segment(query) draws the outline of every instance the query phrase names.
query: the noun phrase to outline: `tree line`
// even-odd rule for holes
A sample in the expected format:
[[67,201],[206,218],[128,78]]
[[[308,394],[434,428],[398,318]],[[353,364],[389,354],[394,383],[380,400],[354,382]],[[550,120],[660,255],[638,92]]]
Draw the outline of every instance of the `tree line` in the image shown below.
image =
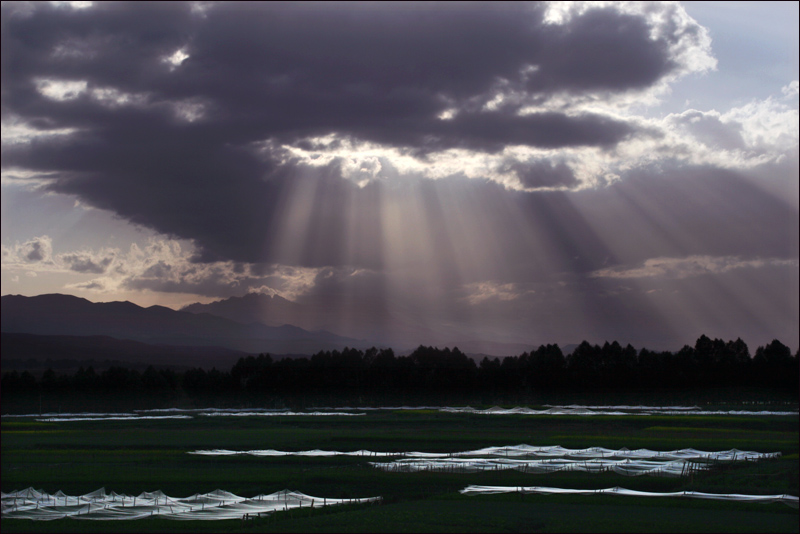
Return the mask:
[[777,340],[757,349],[753,355],[741,339],[727,342],[702,335],[693,346],[686,345],[678,352],[658,352],[607,342],[601,346],[584,341],[566,357],[557,345],[543,345],[534,351],[503,358],[484,358],[478,363],[456,348],[419,347],[408,356],[396,356],[392,349],[349,349],[319,352],[309,358],[286,358],[275,360],[268,353],[242,358],[229,371],[192,369],[182,372],[149,366],[143,373],[117,365],[98,373],[91,367],[78,369],[73,375],[57,374],[50,368],[38,379],[29,372],[6,371],[1,378],[3,398],[21,393],[135,393],[139,395],[164,397],[245,394],[251,397],[260,395],[349,394],[384,392],[469,394],[483,392],[510,392],[521,393],[559,389],[587,391],[606,389],[624,390],[658,388],[764,387],[797,390],[800,379],[799,355]]

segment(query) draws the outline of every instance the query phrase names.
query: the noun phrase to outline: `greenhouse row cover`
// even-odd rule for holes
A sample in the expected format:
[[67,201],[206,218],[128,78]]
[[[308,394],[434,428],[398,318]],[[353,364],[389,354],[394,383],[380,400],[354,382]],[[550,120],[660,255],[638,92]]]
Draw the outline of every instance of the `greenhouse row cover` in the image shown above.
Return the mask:
[[714,494],[692,491],[670,492],[663,493],[659,492],[650,492],[631,490],[619,487],[592,490],[588,489],[574,489],[543,487],[531,487],[487,486],[471,485],[460,491],[460,493],[471,496],[504,493],[543,494],[548,495],[556,494],[605,495],[614,495],[644,497],[665,497],[690,498],[759,503],[768,503],[779,502],[798,509],[798,497],[785,494],[781,495]]
[[23,490],[2,494],[2,517],[12,519],[50,520],[66,518],[93,520],[125,520],[140,519],[154,516],[178,520],[214,520],[254,518],[270,513],[298,508],[314,508],[337,505],[380,502],[380,497],[349,499],[339,499],[309,496],[295,491],[285,490],[270,494],[247,498],[221,490],[179,498],[167,496],[162,491],[144,492],[136,496],[105,492],[105,488],[79,496],[69,496],[59,491],[53,494],[28,488]]
[[487,471],[514,470],[531,474],[544,474],[565,471],[577,471],[591,473],[613,472],[625,476],[640,476],[645,475],[669,477],[681,477],[697,471],[709,469],[706,464],[681,460],[664,462],[645,460],[619,460],[599,459],[577,460],[560,459],[550,460],[481,459],[467,459],[447,458],[449,459],[430,460],[410,459],[384,463],[370,462],[372,466],[385,471],[396,472],[414,472],[427,471],[461,473],[471,473]]
[[437,406],[416,406],[340,407],[314,408],[307,411],[291,411],[287,409],[255,408],[177,408],[142,410],[133,410],[137,413],[89,413],[3,414],[2,419],[14,417],[37,418],[42,421],[57,422],[94,420],[99,421],[111,420],[160,419],[168,418],[179,419],[188,419],[198,416],[243,416],[247,417],[260,416],[365,416],[367,411],[434,410],[449,413],[496,415],[540,415],[547,416],[576,415],[580,416],[607,415],[625,416],[630,415],[714,415],[779,416],[799,416],[798,411],[774,410],[705,410],[695,406],[664,406],[618,405],[591,406],[581,405],[557,406],[545,405],[545,409],[537,409],[525,407],[506,408],[495,406],[485,409],[478,409],[468,406],[459,407]]
[[[373,503],[381,501],[380,497],[353,499],[335,499],[314,497],[298,492],[286,490],[267,495],[245,498],[220,490],[184,498],[169,497],[160,491],[142,493],[134,497],[112,492],[107,494],[104,489],[78,496],[68,496],[59,491],[54,494],[29,489],[2,494],[2,517],[10,519],[51,520],[67,518],[90,520],[129,520],[156,517],[178,520],[216,520],[253,518],[279,511],[305,507],[309,508],[356,503]],[[779,502],[798,509],[798,497],[789,495],[716,494],[690,491],[660,493],[631,490],[619,487],[592,490],[544,487],[519,487],[470,485],[459,492],[469,496],[505,493],[542,494],[616,495],[639,497],[665,497],[690,498],[759,503]]]
[[316,449],[303,451],[281,451],[272,449],[241,451],[218,449],[189,451],[190,454],[213,456],[244,455],[259,456],[294,456],[317,457],[336,456],[395,457],[425,459],[466,458],[504,458],[553,460],[558,459],[587,460],[600,458],[610,460],[694,461],[715,462],[732,462],[744,460],[757,460],[780,457],[781,452],[763,453],[734,449],[712,452],[689,448],[667,451],[656,451],[648,449],[631,450],[626,448],[612,449],[597,447],[578,449],[570,449],[559,446],[534,446],[522,444],[511,446],[488,447],[474,450],[447,453],[414,451],[400,452],[386,452],[363,450],[342,452]]
[[496,406],[486,409],[477,409],[470,407],[444,407],[439,410],[443,412],[491,415],[578,415],[582,416],[603,415],[614,415],[618,416],[633,415],[738,415],[759,416],[771,416],[798,415],[798,411],[778,411],[762,410],[758,411],[746,410],[704,410],[694,407],[656,407],[634,406],[604,406],[590,407],[573,405],[575,406],[558,406],[540,410],[524,407],[504,408]]
[[708,468],[712,463],[743,461],[752,461],[779,457],[781,453],[763,453],[734,449],[714,452],[702,451],[690,448],[670,451],[655,451],[647,449],[630,450],[625,448],[616,450],[597,447],[582,449],[569,449],[558,446],[536,447],[528,445],[517,445],[448,453],[440,453],[413,451],[407,452],[383,452],[364,450],[343,452],[323,450],[292,451],[264,450],[236,451],[221,449],[193,451],[189,454],[217,456],[248,455],[266,457],[294,456],[313,457],[350,456],[373,458],[400,458],[390,462],[368,462],[374,467],[385,471],[398,472],[438,471],[443,472],[473,473],[482,471],[515,470],[526,473],[541,474],[563,471],[579,471],[591,473],[613,472],[626,476],[650,475],[654,476],[677,477]]

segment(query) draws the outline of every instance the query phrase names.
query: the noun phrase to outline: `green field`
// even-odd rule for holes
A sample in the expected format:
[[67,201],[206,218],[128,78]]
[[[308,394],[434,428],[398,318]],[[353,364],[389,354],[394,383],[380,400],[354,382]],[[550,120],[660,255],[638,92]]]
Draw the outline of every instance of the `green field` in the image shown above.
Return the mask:
[[[30,487],[76,495],[102,488],[128,494],[158,490],[179,497],[221,489],[246,497],[289,489],[320,497],[343,498],[383,496],[383,503],[275,513],[272,517],[248,521],[183,522],[155,519],[132,521],[79,521],[67,519],[48,522],[2,519],[3,532],[273,531],[278,532],[348,531],[353,532],[450,532],[621,531],[798,532],[798,511],[783,504],[762,504],[659,498],[647,499],[621,496],[531,495],[510,494],[466,497],[457,492],[468,485],[539,486],[594,489],[615,486],[657,492],[690,490],[717,493],[782,494],[798,495],[798,418],[794,416],[540,416],[451,414],[428,411],[376,411],[360,417],[197,417],[187,420],[98,421],[46,423],[8,418],[2,422],[2,488],[4,492]],[[521,443],[579,448],[594,447],[665,450],[688,448],[715,451],[734,448],[784,454],[780,459],[718,467],[690,478],[625,477],[613,473],[593,474],[576,472],[539,475],[507,471],[472,473],[390,473],[371,468],[362,457],[209,457],[186,454],[195,449],[357,450],[450,452]]]

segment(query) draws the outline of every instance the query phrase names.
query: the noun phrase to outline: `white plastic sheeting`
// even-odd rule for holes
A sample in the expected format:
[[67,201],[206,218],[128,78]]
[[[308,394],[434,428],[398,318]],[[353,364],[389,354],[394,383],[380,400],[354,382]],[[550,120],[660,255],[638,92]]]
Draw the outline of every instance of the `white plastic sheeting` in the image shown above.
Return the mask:
[[129,413],[117,412],[113,413],[103,412],[81,412],[71,413],[67,412],[63,413],[59,412],[51,412],[49,413],[23,414],[3,414],[2,418],[21,418],[44,417],[105,417],[109,416],[126,417],[135,417],[139,415],[136,413]]
[[798,411],[777,411],[719,410],[703,410],[697,407],[677,406],[673,407],[639,406],[594,406],[570,405],[568,406],[554,406],[541,410],[524,407],[504,408],[496,406],[483,410],[470,407],[442,407],[439,411],[451,413],[464,413],[490,415],[579,415],[583,416],[604,415],[614,415],[618,416],[631,415],[719,415],[774,416],[798,415]]
[[[46,422],[95,421],[122,421],[145,420],[182,419],[191,419],[195,416],[217,417],[236,416],[241,417],[264,416],[364,416],[366,413],[352,413],[340,411],[332,411],[326,412],[316,411],[298,412],[286,410],[246,409],[209,409],[195,410],[170,409],[166,410],[138,410],[134,413],[62,413],[3,415],[3,419],[10,418],[33,418],[37,421]],[[149,415],[151,413],[159,415]]]
[[303,451],[281,451],[272,449],[260,450],[237,451],[224,449],[198,450],[188,452],[192,454],[214,456],[237,455],[268,456],[323,456],[402,457],[416,459],[482,458],[553,459],[571,459],[578,460],[597,459],[673,461],[678,460],[728,462],[740,460],[755,460],[780,457],[781,452],[763,453],[734,449],[712,452],[690,448],[668,451],[657,451],[646,449],[609,449],[601,447],[595,447],[580,449],[570,449],[559,446],[535,446],[520,444],[521,445],[489,447],[474,450],[444,453],[412,451],[404,452],[383,452],[364,450],[342,452],[316,449]]
[[143,420],[187,419],[192,419],[192,417],[187,415],[152,416],[133,416],[119,415],[117,416],[90,416],[86,417],[76,416],[61,416],[42,418],[36,418],[36,421],[43,422],[62,422],[85,421],[120,421]]
[[403,405],[401,406],[368,406],[352,407],[348,406],[319,408],[319,409],[338,410],[377,411],[375,410],[398,411],[425,411],[430,410],[437,411],[443,408],[441,405],[433,406],[413,406]]
[[214,416],[218,417],[231,416],[362,416],[367,415],[364,413],[332,412],[320,412],[316,411],[310,412],[301,412],[283,411],[279,412],[265,411],[243,411],[229,412],[215,411],[213,412],[204,412],[198,413],[198,415],[205,416]]
[[379,452],[366,450],[350,451],[346,452],[321,450],[317,449],[304,451],[281,451],[272,449],[243,451],[237,451],[222,449],[213,449],[211,450],[202,450],[190,451],[189,454],[209,456],[224,456],[245,455],[267,457],[294,456],[315,457],[351,456],[358,457],[392,457],[403,456],[407,454],[424,454],[422,453]]
[[492,447],[471,451],[425,457],[408,457],[385,463],[371,462],[374,467],[387,471],[402,472],[437,471],[472,473],[481,471],[504,470],[512,469],[526,473],[543,474],[561,471],[579,471],[592,473],[613,472],[626,476],[637,476],[644,475],[674,477],[683,476],[695,471],[708,469],[711,464],[722,462],[751,461],[779,457],[781,453],[761,453],[736,449],[714,452],[702,451],[690,448],[670,451],[655,451],[647,449],[630,450],[625,448],[617,450],[596,447],[584,449],[567,449],[559,446],[545,447],[534,447],[527,444],[503,447]]
[[377,410],[398,411],[433,410],[454,413],[473,413],[501,415],[514,414],[537,415],[680,415],[688,414],[711,415],[800,415],[796,407],[794,411],[784,410],[705,410],[696,405],[689,406],[605,405],[551,405],[545,404],[541,410],[524,407],[504,408],[496,406],[486,409],[478,409],[468,406],[459,407],[441,406],[392,406],[370,407],[329,407],[323,409],[330,410],[373,411]]
[[38,421],[45,422],[88,421],[112,421],[145,420],[180,419],[191,419],[191,416],[183,414],[157,415],[142,415],[139,413],[109,413],[81,412],[79,413],[55,413],[33,414],[16,414],[12,415],[6,414],[2,416],[3,419],[10,418],[34,418]]
[[104,488],[88,494],[77,496],[69,496],[59,492],[51,494],[29,488],[25,490],[2,494],[2,517],[12,519],[50,520],[67,518],[94,520],[125,520],[140,519],[155,516],[179,520],[215,520],[252,518],[278,511],[307,507],[315,507],[360,503],[378,502],[382,498],[336,499],[310,496],[299,492],[285,490],[267,495],[261,495],[251,498],[244,498],[222,490],[180,498],[170,497],[159,491],[142,493],[134,497],[112,492],[106,493]]
[[695,471],[708,469],[707,465],[681,460],[666,462],[643,460],[620,460],[600,459],[578,460],[559,459],[549,460],[476,459],[461,459],[451,458],[435,460],[400,460],[388,463],[370,463],[376,467],[385,471],[400,472],[437,471],[444,472],[473,473],[483,471],[506,470],[515,470],[532,474],[544,474],[562,471],[578,471],[592,473],[612,472],[626,476],[638,476],[645,475],[669,477],[679,477]]
[[473,496],[478,495],[506,493],[567,494],[577,494],[588,495],[605,494],[644,497],[672,497],[720,500],[742,502],[765,503],[780,502],[798,509],[798,497],[786,494],[780,495],[717,494],[691,491],[673,492],[662,493],[631,490],[619,487],[592,490],[543,487],[517,487],[471,485],[459,491],[460,493]]
[[441,453],[412,451],[408,452],[385,452],[362,450],[345,452],[314,449],[305,451],[281,451],[272,449],[262,450],[238,451],[220,449],[191,451],[190,454],[209,456],[225,456],[244,455],[266,457],[292,456],[313,457],[347,456],[373,458],[399,458],[390,462],[369,462],[372,466],[383,470],[397,472],[438,471],[472,473],[482,471],[505,470],[513,469],[527,473],[540,474],[562,471],[580,471],[592,473],[613,472],[627,476],[651,475],[656,476],[677,477],[708,468],[713,463],[760,460],[779,457],[781,452],[763,453],[733,449],[724,451],[710,452],[690,448],[670,451],[657,451],[646,449],[631,450],[624,448],[616,450],[597,447],[582,449],[569,449],[558,446],[537,447],[524,445],[493,447],[461,452]]
[[190,414],[201,416],[357,416],[366,415],[363,413],[353,413],[343,412],[343,410],[354,411],[351,409],[313,409],[309,411],[294,411],[284,408],[277,409],[269,408],[213,408],[173,408],[141,410],[133,410],[140,414],[151,414],[174,413]]
[[432,410],[451,413],[460,413],[494,415],[623,415],[729,415],[772,416],[798,415],[798,411],[704,410],[696,406],[593,405],[579,405],[557,406],[545,405],[545,409],[535,409],[526,407],[504,408],[496,406],[486,409],[477,409],[470,407],[412,406],[350,407],[315,408],[308,411],[291,411],[287,409],[249,408],[176,408],[141,410],[134,410],[135,413],[88,413],[4,414],[1,418],[39,418],[43,421],[122,420],[177,418],[189,418],[195,416],[248,416],[362,416],[371,411],[399,411]]

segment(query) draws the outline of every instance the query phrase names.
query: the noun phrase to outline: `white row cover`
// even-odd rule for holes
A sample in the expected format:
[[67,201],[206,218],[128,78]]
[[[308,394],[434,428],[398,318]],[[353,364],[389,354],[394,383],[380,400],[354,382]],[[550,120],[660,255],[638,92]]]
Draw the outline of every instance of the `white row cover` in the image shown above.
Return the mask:
[[544,474],[565,471],[578,471],[590,473],[612,472],[625,476],[637,476],[646,475],[668,477],[680,477],[696,471],[709,469],[707,465],[682,460],[666,462],[643,460],[608,460],[604,459],[576,460],[558,459],[554,460],[470,459],[452,459],[434,460],[402,460],[386,463],[369,462],[371,465],[382,470],[394,472],[409,472],[432,471],[462,473],[472,473],[484,471],[513,470],[533,474]]
[[267,495],[261,495],[251,498],[244,498],[222,490],[181,498],[169,497],[160,491],[140,493],[137,497],[112,492],[106,493],[104,488],[88,494],[77,496],[69,496],[59,492],[51,494],[29,488],[25,490],[2,494],[2,517],[12,519],[50,520],[66,518],[93,520],[131,520],[156,516],[178,520],[215,520],[252,518],[278,511],[307,507],[317,507],[358,503],[379,502],[381,497],[350,499],[335,499],[309,496],[299,492],[285,490]]
[[220,417],[231,416],[247,417],[256,416],[363,416],[366,413],[330,412],[321,412],[317,411],[305,412],[280,411],[272,410],[214,410],[208,411],[186,410],[174,410],[174,412],[190,412],[194,415],[188,415],[187,413],[167,415],[144,415],[137,413],[68,413],[61,414],[53,413],[44,414],[3,415],[2,418],[34,418],[38,421],[43,422],[97,421],[159,420],[168,419],[191,419],[195,416]]
[[[303,415],[309,413],[320,413],[326,415],[335,415],[328,412],[365,412],[381,410],[393,411],[398,410],[440,410],[443,406],[361,406],[357,407],[347,406],[318,406],[311,409],[311,412],[291,412],[286,408],[154,408],[150,410],[134,410],[135,412],[146,413],[175,413],[179,412],[192,413],[200,415],[213,415],[206,412],[217,412],[223,414],[227,413],[233,415],[242,412],[252,412],[261,415],[271,411],[275,415],[285,415],[288,413]],[[364,415],[360,413],[347,413],[343,415]]]
[[203,450],[189,451],[188,454],[211,456],[226,456],[245,455],[267,457],[296,456],[311,457],[355,456],[362,457],[391,457],[404,456],[410,454],[427,454],[425,453],[408,453],[386,452],[379,452],[366,450],[350,451],[345,452],[321,450],[317,449],[304,451],[281,451],[272,449],[262,450],[238,451],[219,449],[213,449],[211,450]]
[[592,490],[544,487],[519,487],[471,485],[459,491],[460,493],[471,496],[478,495],[506,493],[567,494],[605,494],[647,497],[673,497],[706,499],[745,502],[764,503],[780,502],[798,509],[798,497],[785,494],[781,495],[716,494],[691,491],[660,493],[631,490],[619,487]]
[[192,417],[187,415],[152,416],[121,415],[113,416],[106,416],[92,415],[90,416],[58,416],[42,418],[37,418],[36,421],[43,422],[61,422],[84,421],[118,421],[141,420],[153,420],[176,419],[192,419]]
[[559,406],[545,405],[547,409],[539,410],[526,407],[504,408],[496,406],[483,410],[470,407],[415,406],[343,407],[316,408],[310,411],[295,412],[284,409],[252,408],[204,408],[196,409],[176,408],[141,410],[133,410],[137,413],[86,413],[4,414],[3,418],[27,417],[25,418],[44,417],[54,421],[83,420],[116,420],[116,418],[134,419],[167,418],[187,418],[193,416],[362,416],[368,411],[387,410],[435,410],[451,413],[469,413],[493,415],[660,415],[736,415],[773,416],[798,415],[798,411],[703,410],[696,406],[655,406],[633,405],[573,405]]
[[701,410],[694,407],[660,407],[626,406],[591,407],[579,406],[561,406],[540,410],[525,407],[505,408],[496,406],[483,410],[468,407],[444,407],[439,411],[451,413],[464,413],[494,415],[580,415],[584,416],[601,415],[706,415],[731,415],[764,416],[799,415],[797,411],[757,411],[735,410]]
[[279,412],[271,411],[242,411],[230,412],[215,411],[211,412],[202,412],[197,414],[201,416],[286,416],[363,416],[367,414],[363,413],[331,412],[321,412],[317,411],[309,412],[299,412],[283,411]]
[[750,461],[779,457],[780,453],[762,453],[733,449],[725,451],[709,452],[689,448],[664,452],[645,449],[632,450],[624,449],[615,450],[598,447],[583,449],[567,449],[559,446],[547,447],[534,447],[526,445],[503,447],[492,447],[444,456],[423,458],[415,457],[400,459],[388,463],[369,462],[375,467],[383,470],[397,472],[437,471],[467,473],[510,469],[533,474],[543,474],[564,471],[578,471],[592,473],[613,472],[626,476],[638,476],[645,475],[671,477],[685,476],[695,471],[708,469],[711,463],[721,462]]
[[664,406],[640,405],[578,405],[574,404],[568,405],[553,405],[545,404],[544,406],[548,408],[569,408],[574,409],[581,408],[595,410],[615,410],[638,411],[668,410],[675,411],[690,411],[701,410],[697,405],[689,406],[682,406],[678,405]]
[[566,459],[583,461],[593,459],[616,460],[651,460],[661,462],[678,461],[729,462],[743,460],[757,460],[780,457],[781,452],[763,453],[735,449],[713,452],[703,451],[691,448],[668,451],[657,451],[646,449],[631,450],[623,448],[617,450],[598,447],[579,449],[570,449],[559,446],[534,446],[522,444],[513,446],[488,447],[475,450],[447,453],[421,452],[417,451],[403,452],[382,452],[363,450],[345,452],[314,449],[305,451],[281,451],[272,449],[262,450],[237,451],[221,449],[189,451],[189,454],[213,456],[243,455],[262,456],[299,456],[314,457],[337,456],[382,457],[397,457],[419,459],[442,459],[465,458],[483,459],[487,458],[498,459],[507,458],[533,460],[547,460]]

